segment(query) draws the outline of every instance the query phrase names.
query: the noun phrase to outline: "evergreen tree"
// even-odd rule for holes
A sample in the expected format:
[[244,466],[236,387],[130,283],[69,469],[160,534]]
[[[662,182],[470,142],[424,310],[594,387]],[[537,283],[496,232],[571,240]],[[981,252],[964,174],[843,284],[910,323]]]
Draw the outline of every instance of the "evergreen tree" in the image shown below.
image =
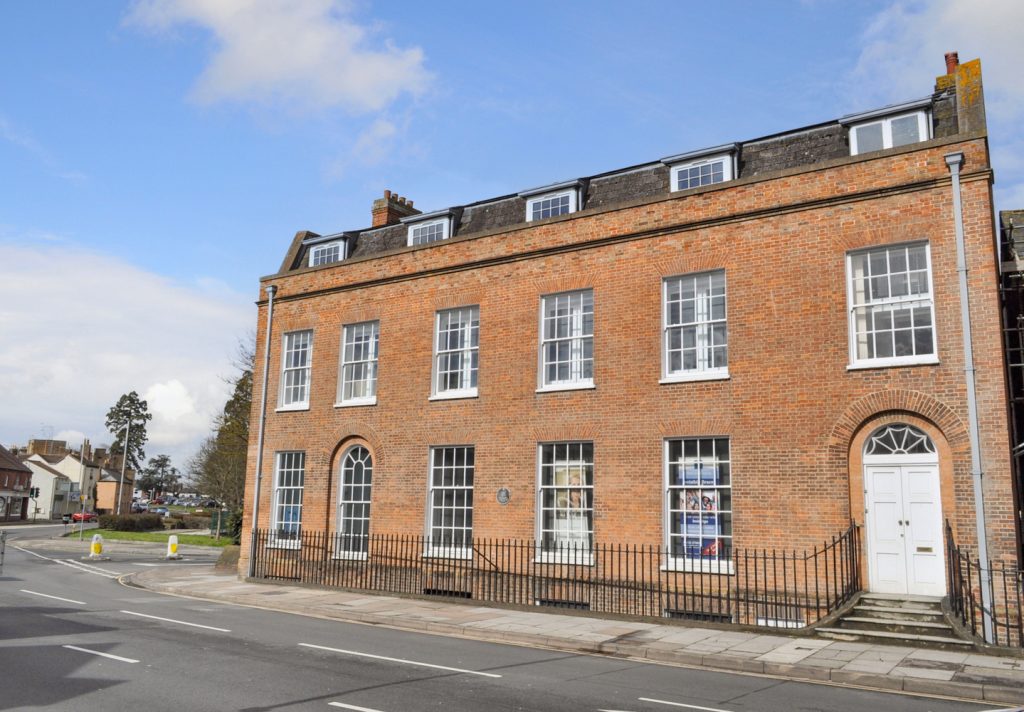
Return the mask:
[[115,439],[111,447],[111,455],[119,455],[125,452],[127,465],[136,472],[141,470],[145,457],[144,445],[148,440],[146,424],[153,416],[148,410],[148,402],[139,398],[136,391],[121,396],[118,401],[107,413],[106,426]]

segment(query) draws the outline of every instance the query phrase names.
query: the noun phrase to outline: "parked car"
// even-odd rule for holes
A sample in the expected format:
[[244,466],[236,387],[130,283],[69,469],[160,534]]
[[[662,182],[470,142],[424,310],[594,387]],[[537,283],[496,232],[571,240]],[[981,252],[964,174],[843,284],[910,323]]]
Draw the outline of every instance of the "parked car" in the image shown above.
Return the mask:
[[153,514],[157,514],[165,517],[170,516],[170,511],[165,507],[157,507],[149,509],[149,513]]
[[98,520],[98,516],[97,513],[89,511],[81,511],[75,512],[71,515],[71,520],[74,522],[93,522]]
[[133,503],[131,506],[131,513],[136,514],[140,513],[144,513],[147,511],[147,507],[139,503]]

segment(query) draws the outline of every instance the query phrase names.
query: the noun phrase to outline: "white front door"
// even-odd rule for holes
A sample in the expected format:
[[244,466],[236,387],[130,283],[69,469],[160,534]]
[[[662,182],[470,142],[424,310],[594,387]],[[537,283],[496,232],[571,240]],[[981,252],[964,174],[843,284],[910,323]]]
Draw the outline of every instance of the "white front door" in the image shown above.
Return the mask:
[[872,592],[940,596],[946,593],[938,464],[865,465],[867,543],[869,562],[869,587]]

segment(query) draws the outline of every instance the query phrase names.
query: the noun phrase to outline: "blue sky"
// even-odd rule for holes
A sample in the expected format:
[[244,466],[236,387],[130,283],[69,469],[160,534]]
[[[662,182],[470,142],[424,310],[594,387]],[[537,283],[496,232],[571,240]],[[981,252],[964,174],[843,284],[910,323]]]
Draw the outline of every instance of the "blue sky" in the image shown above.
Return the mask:
[[372,201],[387,187],[432,210],[730,141],[749,139],[928,94],[947,50],[958,50],[962,60],[982,57],[999,209],[1024,208],[1023,50],[1014,30],[1024,25],[1024,4],[1013,0],[910,2],[815,0],[800,2],[477,3],[337,2],[326,0],[153,0],[136,2],[7,2],[0,6],[0,388],[0,443],[10,445],[50,434],[107,443],[102,417],[121,393],[137,389],[154,408],[149,455],[167,451],[181,467],[224,399],[236,342],[253,329],[259,276],[275,272],[295,230],[330,232],[367,226]]

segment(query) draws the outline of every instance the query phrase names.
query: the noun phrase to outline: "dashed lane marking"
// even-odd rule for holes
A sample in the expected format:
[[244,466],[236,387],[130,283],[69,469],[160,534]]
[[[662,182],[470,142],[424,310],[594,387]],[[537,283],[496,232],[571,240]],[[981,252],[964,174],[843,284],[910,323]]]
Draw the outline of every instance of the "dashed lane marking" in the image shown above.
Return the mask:
[[303,643],[298,643],[299,646],[343,654],[417,666],[448,671],[494,678],[500,678],[503,676],[498,674],[451,667],[428,663],[384,656],[311,644]]

